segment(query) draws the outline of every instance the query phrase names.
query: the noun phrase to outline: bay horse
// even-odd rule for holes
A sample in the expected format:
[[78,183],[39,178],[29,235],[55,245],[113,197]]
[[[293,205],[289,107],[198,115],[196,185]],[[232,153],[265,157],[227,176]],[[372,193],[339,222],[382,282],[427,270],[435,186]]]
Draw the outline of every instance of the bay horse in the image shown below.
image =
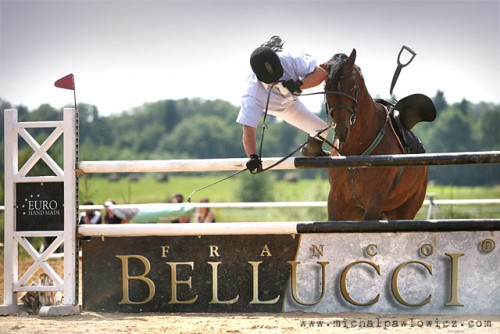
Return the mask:
[[[328,200],[328,220],[404,220],[413,219],[423,204],[426,193],[428,173],[427,166],[392,166],[386,167],[352,168],[330,168],[328,174],[330,189]],[[355,65],[356,52],[354,48],[351,55],[338,54],[326,63],[320,66],[328,72],[328,77],[325,81],[325,90],[328,112],[333,119],[335,126],[335,143],[339,143],[337,150],[332,149],[329,155],[333,156],[341,154],[346,156],[355,155],[384,155],[404,153],[404,149],[397,137],[391,124],[386,106],[375,101],[368,92],[360,68]]]

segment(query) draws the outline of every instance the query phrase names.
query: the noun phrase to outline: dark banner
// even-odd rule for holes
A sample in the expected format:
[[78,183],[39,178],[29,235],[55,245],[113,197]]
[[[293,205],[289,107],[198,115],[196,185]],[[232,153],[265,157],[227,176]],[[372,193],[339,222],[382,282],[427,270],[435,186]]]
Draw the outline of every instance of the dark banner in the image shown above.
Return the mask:
[[291,267],[288,261],[295,261],[299,238],[288,235],[243,235],[238,236],[132,237],[119,237],[94,238],[82,242],[83,258],[83,309],[90,311],[125,312],[282,312],[286,286],[290,276]]
[[64,182],[49,182],[45,183],[16,183],[16,231],[60,231],[64,230]]

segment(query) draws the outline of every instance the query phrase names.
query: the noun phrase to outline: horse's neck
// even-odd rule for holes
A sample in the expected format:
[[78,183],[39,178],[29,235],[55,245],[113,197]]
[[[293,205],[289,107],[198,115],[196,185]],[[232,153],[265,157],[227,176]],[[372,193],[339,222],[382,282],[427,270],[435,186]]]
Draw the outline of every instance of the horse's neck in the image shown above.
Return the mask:
[[344,144],[342,148],[345,154],[360,155],[367,150],[377,137],[385,122],[385,111],[382,106],[374,101],[365,89],[359,97],[358,106],[355,124],[351,128],[351,132],[348,139]]

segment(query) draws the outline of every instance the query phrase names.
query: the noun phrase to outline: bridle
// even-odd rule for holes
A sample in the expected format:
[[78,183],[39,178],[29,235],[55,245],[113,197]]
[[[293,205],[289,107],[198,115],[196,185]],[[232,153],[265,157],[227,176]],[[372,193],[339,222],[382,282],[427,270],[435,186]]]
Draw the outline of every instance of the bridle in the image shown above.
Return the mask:
[[[340,76],[336,83],[337,87],[337,90],[329,90],[324,92],[325,96],[325,105],[327,112],[333,118],[334,111],[343,110],[347,110],[350,114],[350,126],[354,125],[356,118],[358,104],[359,90],[359,86],[355,75],[355,71],[353,70],[349,72]],[[341,84],[342,80],[352,77],[354,76],[355,85],[351,88],[354,90],[354,96],[341,91]],[[348,105],[343,103],[340,103],[334,106],[330,106],[328,102],[328,95],[335,95],[345,97],[351,100],[353,103],[352,105]],[[328,86],[328,80],[324,87]]]

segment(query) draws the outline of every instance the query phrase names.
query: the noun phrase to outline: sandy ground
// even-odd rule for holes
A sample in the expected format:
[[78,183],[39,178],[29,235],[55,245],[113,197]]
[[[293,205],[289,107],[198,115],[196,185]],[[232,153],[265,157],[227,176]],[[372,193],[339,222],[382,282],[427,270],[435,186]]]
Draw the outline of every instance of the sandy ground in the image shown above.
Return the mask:
[[[0,333],[14,333],[31,334],[54,333],[145,333],[149,334],[160,333],[287,333],[344,333],[348,331],[362,333],[406,333],[410,331],[414,333],[441,333],[445,334],[458,333],[500,333],[500,315],[492,316],[437,316],[385,315],[350,313],[329,315],[297,313],[279,314],[156,314],[149,313],[141,314],[106,313],[83,312],[73,316],[45,317],[23,313],[6,316],[0,316]],[[4,265],[2,260],[0,264],[0,300],[3,304],[3,295]],[[52,264],[62,277],[62,266],[60,261]],[[20,262],[21,273],[29,266],[29,262]]]
[[[0,333],[21,333],[25,334],[48,333],[113,333],[196,333],[204,334],[211,333],[343,333],[347,331],[366,333],[406,333],[410,331],[414,333],[500,333],[500,318],[496,317],[494,323],[491,317],[439,317],[436,322],[436,317],[388,316],[383,316],[355,314],[343,314],[332,316],[297,314],[276,315],[264,314],[181,314],[109,314],[84,312],[80,315],[51,318],[32,316],[9,316],[0,318]],[[375,327],[360,327],[362,320],[367,321],[372,320]],[[491,327],[485,327],[491,319]],[[319,327],[321,320],[324,324]],[[444,329],[445,324],[450,327]]]

